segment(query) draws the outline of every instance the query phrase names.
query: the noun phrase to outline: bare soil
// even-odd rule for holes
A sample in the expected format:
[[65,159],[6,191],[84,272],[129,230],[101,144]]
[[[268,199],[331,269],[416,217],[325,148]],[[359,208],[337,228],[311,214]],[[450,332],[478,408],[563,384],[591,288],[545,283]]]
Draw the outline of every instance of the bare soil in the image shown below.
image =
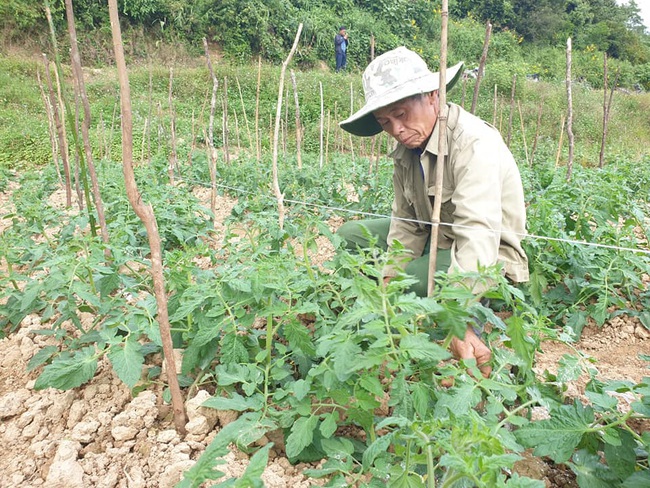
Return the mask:
[[[33,330],[47,327],[36,314],[26,317],[18,331],[0,342],[0,487],[35,487],[62,488],[66,487],[137,488],[152,487],[169,488],[175,485],[203,452],[227,417],[199,406],[208,393],[203,390],[186,402],[189,420],[187,437],[181,438],[174,429],[169,406],[162,402],[160,388],[143,391],[135,398],[116,376],[107,360],[101,361],[96,375],[89,383],[70,391],[47,390],[35,391],[34,384],[39,371],[27,373],[27,362],[43,347],[54,343],[50,337],[34,334]],[[648,375],[647,364],[638,358],[638,354],[650,354],[650,333],[635,319],[619,316],[600,328],[591,325],[586,328],[581,339],[574,347],[590,357],[604,378],[637,381]],[[291,465],[287,459],[271,451],[271,460],[263,475],[264,484],[269,488],[282,487],[302,488],[321,484],[302,475],[305,465]],[[545,481],[547,487],[577,487],[571,472],[529,456],[518,464],[517,472]],[[540,374],[545,370],[555,372],[561,355],[573,352],[564,344],[547,342],[538,358],[537,367]],[[243,474],[249,456],[234,449],[220,468],[228,477]],[[219,223],[229,215],[235,201],[221,196],[217,204]],[[314,259],[322,262],[332,256],[327,241],[323,241]],[[584,378],[571,385],[570,395],[581,397],[584,389]],[[6,196],[0,193],[0,213],[10,212]],[[61,195],[54,194],[50,202],[62,206]],[[215,224],[215,232],[223,231],[222,224]],[[198,195],[203,201],[206,196],[200,191]],[[333,221],[332,228],[341,223]]]

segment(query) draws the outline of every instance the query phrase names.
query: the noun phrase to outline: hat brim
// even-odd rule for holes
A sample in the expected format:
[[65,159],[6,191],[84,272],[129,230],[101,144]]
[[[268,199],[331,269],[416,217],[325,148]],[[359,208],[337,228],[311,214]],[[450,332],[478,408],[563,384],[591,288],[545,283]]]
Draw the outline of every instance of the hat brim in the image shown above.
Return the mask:
[[[439,89],[439,73],[431,73],[424,77],[401,87],[393,93],[388,93],[375,103],[367,103],[362,108],[345,120],[338,124],[344,130],[354,135],[365,137],[371,137],[383,131],[373,114],[374,111],[387,106],[400,100],[419,94],[429,93]],[[465,63],[461,62],[451,67],[447,68],[448,80],[446,83],[447,90],[451,90],[460,78]]]

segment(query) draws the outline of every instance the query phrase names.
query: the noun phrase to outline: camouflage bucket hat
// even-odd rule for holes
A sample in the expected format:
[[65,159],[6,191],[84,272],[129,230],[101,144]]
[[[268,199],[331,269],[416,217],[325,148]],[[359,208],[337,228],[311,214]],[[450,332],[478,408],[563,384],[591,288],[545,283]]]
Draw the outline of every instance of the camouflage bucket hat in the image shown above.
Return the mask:
[[[379,56],[368,65],[363,75],[363,85],[365,97],[365,103],[364,107],[339,124],[341,128],[355,135],[362,136],[373,136],[383,131],[371,112],[413,95],[432,92],[439,89],[439,73],[430,71],[425,62],[419,55],[405,47],[398,47]],[[462,75],[463,61],[447,69],[446,76],[447,80],[446,85],[449,91]]]

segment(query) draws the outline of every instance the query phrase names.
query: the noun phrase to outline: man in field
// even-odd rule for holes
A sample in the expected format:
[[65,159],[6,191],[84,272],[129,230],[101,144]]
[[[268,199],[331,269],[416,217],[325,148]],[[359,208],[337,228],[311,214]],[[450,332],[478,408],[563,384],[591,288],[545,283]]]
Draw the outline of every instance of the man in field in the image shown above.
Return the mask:
[[[353,221],[344,224],[338,231],[351,250],[368,247],[368,232],[374,237],[381,248],[390,249],[397,240],[411,253],[411,257],[397,267],[389,266],[383,270],[384,281],[390,280],[402,270],[419,280],[411,289],[420,296],[427,295],[429,248],[433,199],[442,198],[436,269],[449,272],[476,271],[479,266],[490,266],[500,262],[505,276],[516,283],[529,280],[527,258],[521,246],[521,241],[525,232],[525,210],[522,183],[516,162],[496,129],[453,103],[448,103],[448,111],[442,195],[435,194],[435,174],[437,170],[439,133],[439,74],[430,71],[421,57],[403,46],[384,54],[373,60],[362,74],[366,105],[340,124],[343,129],[357,136],[369,137],[385,131],[398,142],[391,156],[394,160],[392,218]],[[469,326],[465,338],[452,340],[451,351],[458,358],[475,358],[484,375],[489,376],[491,352]],[[462,73],[463,62],[447,69],[447,90],[451,89]],[[476,294],[484,291],[480,283],[466,283]]]
[[345,70],[347,63],[347,48],[349,43],[348,36],[345,26],[340,26],[338,34],[336,34],[334,39],[335,51],[336,68],[336,72],[343,70]]

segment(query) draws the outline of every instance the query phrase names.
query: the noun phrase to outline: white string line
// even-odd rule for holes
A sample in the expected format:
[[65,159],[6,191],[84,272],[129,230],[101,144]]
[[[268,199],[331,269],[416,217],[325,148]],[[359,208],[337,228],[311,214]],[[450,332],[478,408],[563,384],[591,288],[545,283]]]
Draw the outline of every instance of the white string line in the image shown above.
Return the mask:
[[[528,233],[523,233],[507,230],[497,230],[475,227],[459,224],[440,222],[439,225],[442,226],[462,228],[473,231],[483,231],[495,234],[502,234],[506,233],[524,238],[528,238],[536,240],[541,240],[593,247],[621,251],[631,252],[650,256],[650,250],[646,250],[591,242],[537,235]],[[330,210],[343,212],[354,215],[378,218],[390,218],[402,221],[427,225],[433,225],[428,221],[422,221],[415,219],[402,218],[389,215],[353,210],[340,207],[334,207],[322,204],[312,203],[289,199],[284,199],[285,202]],[[222,184],[215,184],[216,187],[223,188],[251,195],[260,195],[258,193]],[[276,200],[268,195],[261,195],[270,200]],[[198,180],[193,182],[201,184]]]

